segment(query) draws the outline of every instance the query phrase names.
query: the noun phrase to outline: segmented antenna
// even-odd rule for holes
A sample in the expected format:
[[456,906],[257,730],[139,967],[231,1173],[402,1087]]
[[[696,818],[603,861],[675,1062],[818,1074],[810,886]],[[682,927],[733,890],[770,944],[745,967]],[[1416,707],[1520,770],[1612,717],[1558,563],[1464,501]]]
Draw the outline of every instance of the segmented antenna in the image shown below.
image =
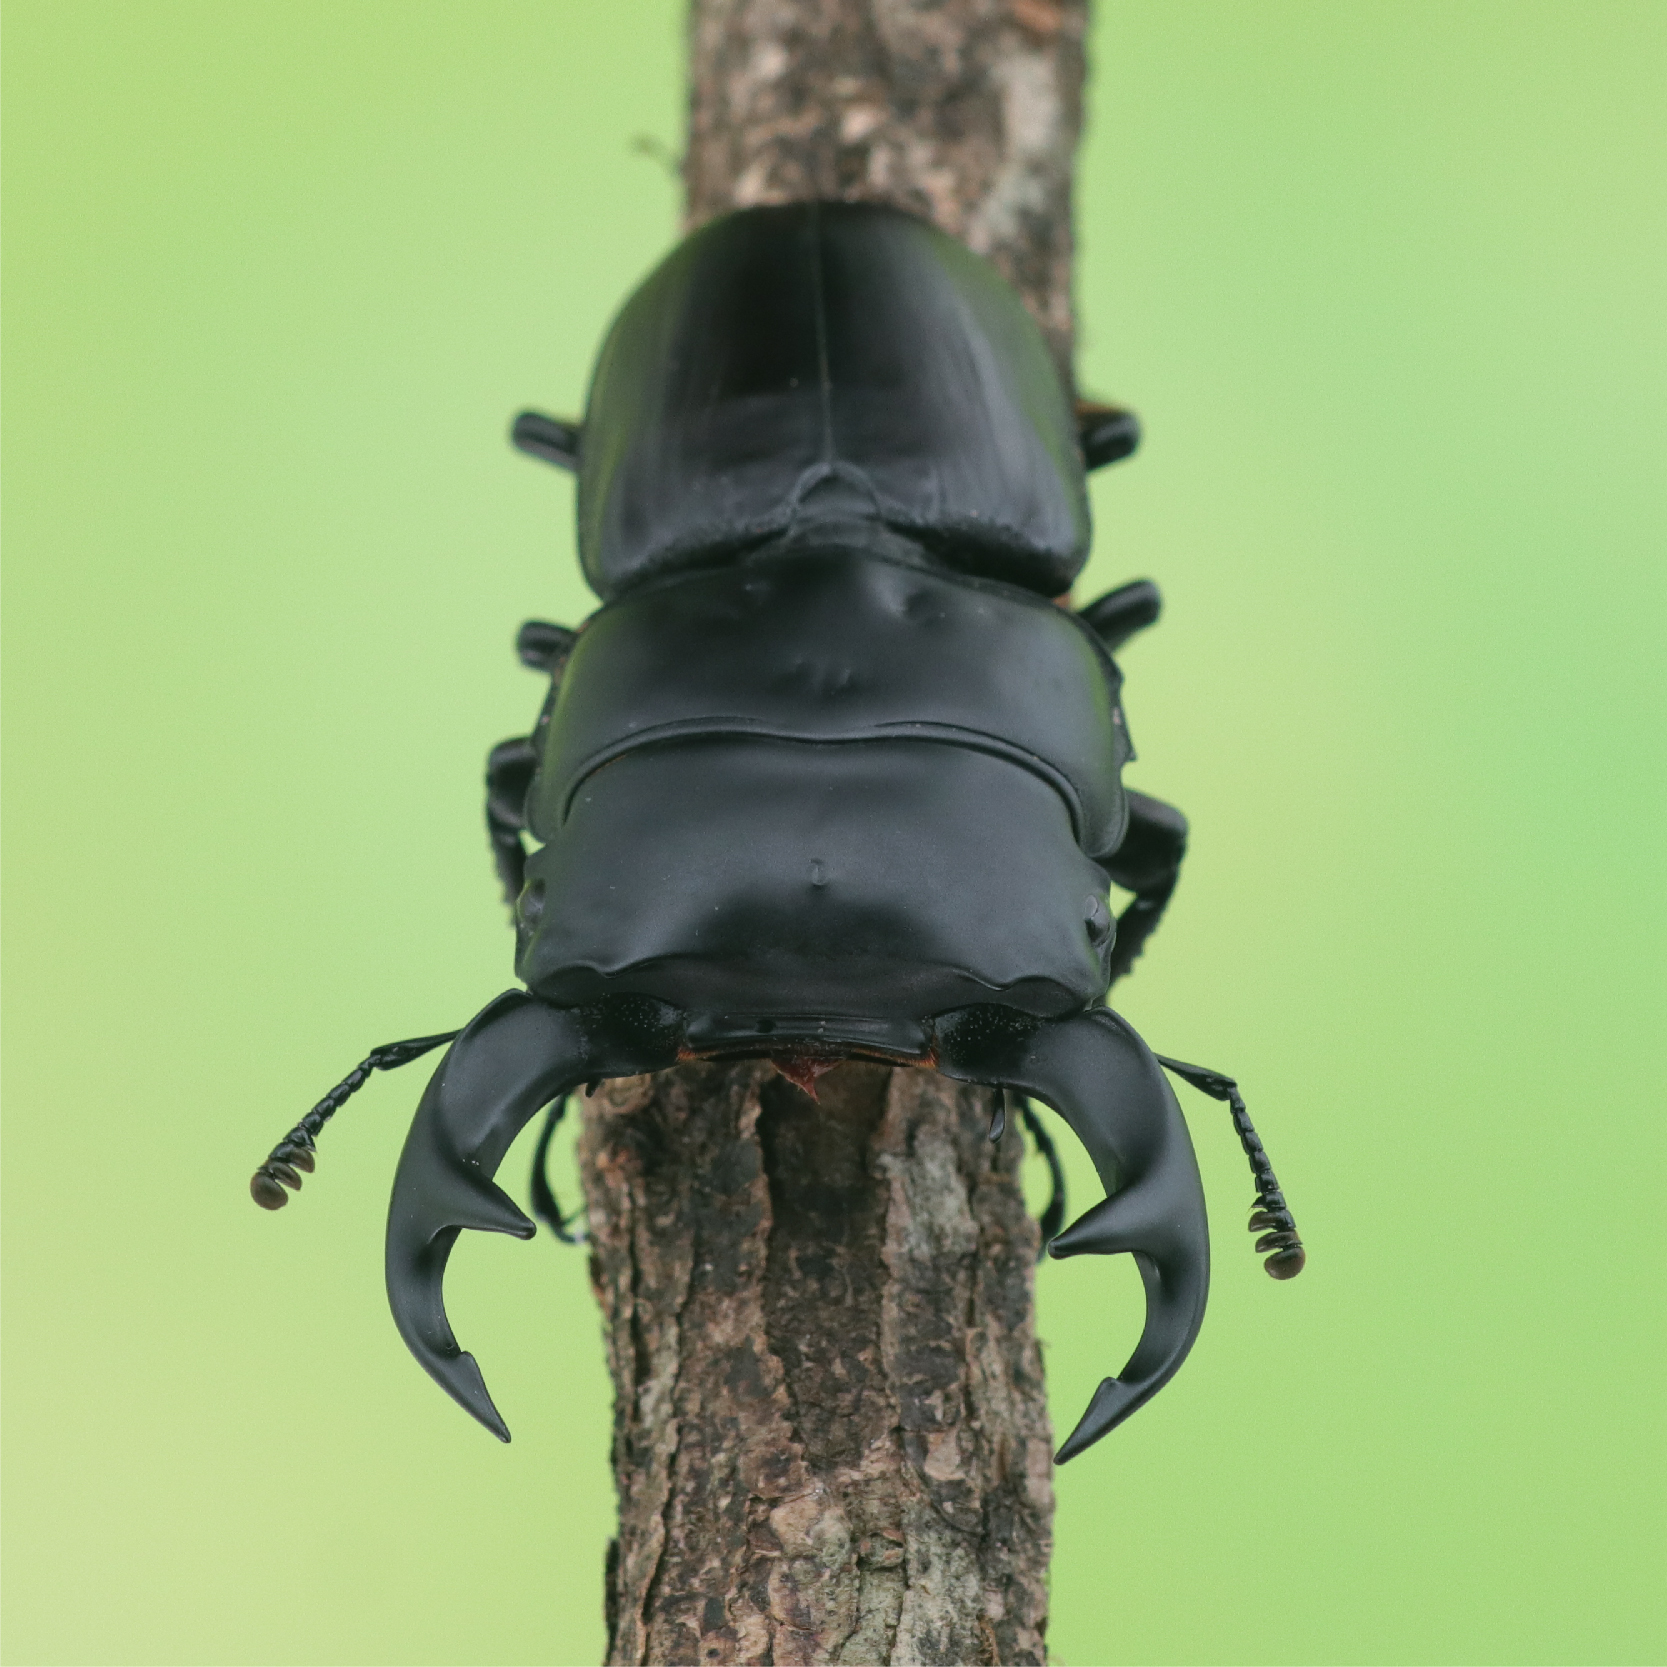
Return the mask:
[[1257,1197],[1247,1224],[1249,1231],[1263,1233],[1255,1244],[1256,1253],[1265,1254],[1264,1271],[1277,1280],[1293,1279],[1306,1265],[1306,1252],[1270,1162],[1234,1080],[1222,1074],[1162,1056],[1156,1056],[1158,1063],[1212,1098],[1227,1104],[1257,1187]]
[[250,1189],[254,1201],[263,1208],[275,1211],[288,1203],[288,1190],[298,1191],[302,1185],[299,1171],[314,1172],[316,1139],[323,1126],[368,1079],[373,1071],[398,1068],[455,1039],[459,1031],[391,1043],[375,1049],[326,1095],[283,1138],[251,1178]]

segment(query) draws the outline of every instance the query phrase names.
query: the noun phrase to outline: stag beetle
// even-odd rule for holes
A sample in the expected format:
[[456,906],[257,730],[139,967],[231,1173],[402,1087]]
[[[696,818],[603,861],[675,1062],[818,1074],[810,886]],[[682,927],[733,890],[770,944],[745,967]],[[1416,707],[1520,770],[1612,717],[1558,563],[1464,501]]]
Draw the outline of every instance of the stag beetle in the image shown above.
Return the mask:
[[[1164,1068],[1229,1105],[1258,1186],[1252,1226],[1276,1278],[1299,1272],[1305,1251],[1232,1079],[1156,1055],[1104,1001],[1157,926],[1177,881],[1188,827],[1179,812],[1120,783],[1132,754],[1113,651],[1160,612],[1156,587],[1134,581],[1077,613],[1062,603],[1090,543],[1084,472],[1132,453],[1140,430],[1126,411],[1073,406],[1035,322],[992,267],[925,222],[884,206],[814,203],[744,210],[699,229],[668,256],[617,316],[598,358],[582,426],[524,412],[511,436],[523,450],[576,473],[579,559],[602,605],[576,632],[535,620],[518,635],[520,658],[552,680],[533,733],[490,754],[486,822],[516,930],[516,989],[495,998],[463,1031],[378,1048],[286,1137],[251,1182],[258,1203],[275,1209],[311,1168],[318,1129],[369,1076],[452,1043],[421,1099],[395,1177],[386,1241],[387,1290],[398,1330],[427,1372],[501,1440],[509,1434],[443,1309],[442,1274],[463,1227],[530,1236],[536,1228],[492,1178],[520,1128],[582,1084],[699,1059],[768,1058],[801,1086],[841,1058],[921,1066],[1047,1102],[1088,1150],[1108,1196],[1048,1244],[1051,1255],[1132,1252],[1146,1288],[1145,1330],[1122,1372],[1102,1383],[1058,1458],[1072,1458],[1148,1400],[1178,1369],[1200,1328],[1209,1277],[1205,1207],[1193,1147]],[[539,1165],[534,1204],[561,1229]],[[1115,922],[1107,903],[1110,882],[1134,895]]]

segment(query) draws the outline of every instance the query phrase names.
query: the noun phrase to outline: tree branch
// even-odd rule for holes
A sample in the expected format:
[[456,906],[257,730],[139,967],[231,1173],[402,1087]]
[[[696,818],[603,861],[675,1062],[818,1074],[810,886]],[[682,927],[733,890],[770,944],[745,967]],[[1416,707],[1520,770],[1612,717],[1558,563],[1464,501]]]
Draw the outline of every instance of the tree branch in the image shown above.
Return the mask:
[[1086,0],[691,0],[689,144],[684,166],[688,229],[735,208],[816,198],[888,202],[922,215],[990,260],[1016,288],[1037,317],[1068,376],[1073,348],[1071,169],[1080,130]]
[[[1039,1663],[1045,1660],[1046,1570],[1051,1544],[1051,1443],[1031,1307],[1037,1230],[1023,1208],[1019,1131],[989,1143],[993,1095],[922,1071],[847,1062],[821,1080],[817,1102],[764,1064],[699,1065],[606,1084],[584,1101],[580,1154],[615,1397],[614,1461],[621,1527],[608,1564],[609,1663]],[[740,206],[816,198],[885,200],[924,215],[992,260],[1023,294],[1068,372],[1072,342],[1070,172],[1079,123],[1085,0],[692,0],[686,219],[691,226]]]

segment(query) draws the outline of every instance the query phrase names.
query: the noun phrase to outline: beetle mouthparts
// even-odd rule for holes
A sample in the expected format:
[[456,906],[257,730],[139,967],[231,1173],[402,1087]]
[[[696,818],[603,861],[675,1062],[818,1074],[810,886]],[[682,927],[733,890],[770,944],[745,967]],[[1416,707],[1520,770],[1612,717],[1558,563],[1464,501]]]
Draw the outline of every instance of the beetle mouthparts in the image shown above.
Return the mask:
[[797,1054],[793,1055],[772,1055],[768,1057],[777,1072],[802,1090],[813,1100],[819,1099],[815,1085],[818,1078],[842,1063],[842,1059]]

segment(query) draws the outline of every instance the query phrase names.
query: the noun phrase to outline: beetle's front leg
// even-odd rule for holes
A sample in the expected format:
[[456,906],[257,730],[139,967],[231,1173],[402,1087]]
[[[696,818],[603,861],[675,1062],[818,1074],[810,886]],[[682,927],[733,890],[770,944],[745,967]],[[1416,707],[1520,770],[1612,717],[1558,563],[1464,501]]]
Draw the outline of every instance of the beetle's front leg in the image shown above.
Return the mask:
[[684,1031],[681,1011],[644,998],[619,997],[582,1009],[560,1009],[518,991],[500,996],[458,1035],[427,1087],[407,1138],[395,1177],[386,1236],[386,1286],[395,1324],[417,1360],[446,1391],[502,1441],[510,1438],[472,1356],[459,1348],[444,1309],[443,1280],[448,1257],[463,1227],[532,1237],[534,1225],[492,1178],[519,1131],[539,1108],[590,1079],[660,1070],[675,1062]]
[[508,907],[513,911],[524,884],[527,855],[521,836],[526,827],[525,801],[536,770],[537,758],[531,737],[514,737],[498,744],[489,752],[486,775],[486,822],[497,875]]
[[576,631],[547,621],[529,620],[522,625],[516,639],[516,653],[524,666],[549,675],[552,684],[533,736],[513,737],[497,745],[489,752],[486,775],[486,821],[495,867],[507,904],[513,913],[524,882],[527,853],[521,837],[527,826],[526,801],[538,767],[539,745],[548,726],[568,658],[577,639]]
[[1121,1018],[1106,1008],[1041,1023],[1001,1008],[974,1008],[942,1017],[936,1024],[939,1069],[954,1078],[1003,1084],[1043,1100],[1064,1116],[1089,1153],[1108,1195],[1049,1245],[1051,1256],[1131,1252],[1142,1276],[1148,1311],[1139,1343],[1118,1376],[1103,1380],[1084,1415],[1056,1456],[1061,1463],[1081,1453],[1152,1397],[1178,1370],[1197,1336],[1208,1292],[1209,1242],[1202,1187],[1187,1127],[1162,1069],[1145,1044]]
[[1160,922],[1178,881],[1187,846],[1188,824],[1181,812],[1161,800],[1129,791],[1130,815],[1127,831],[1114,856],[1103,865],[1113,883],[1135,895],[1116,920],[1116,930],[1108,966],[1108,987],[1127,974]]

